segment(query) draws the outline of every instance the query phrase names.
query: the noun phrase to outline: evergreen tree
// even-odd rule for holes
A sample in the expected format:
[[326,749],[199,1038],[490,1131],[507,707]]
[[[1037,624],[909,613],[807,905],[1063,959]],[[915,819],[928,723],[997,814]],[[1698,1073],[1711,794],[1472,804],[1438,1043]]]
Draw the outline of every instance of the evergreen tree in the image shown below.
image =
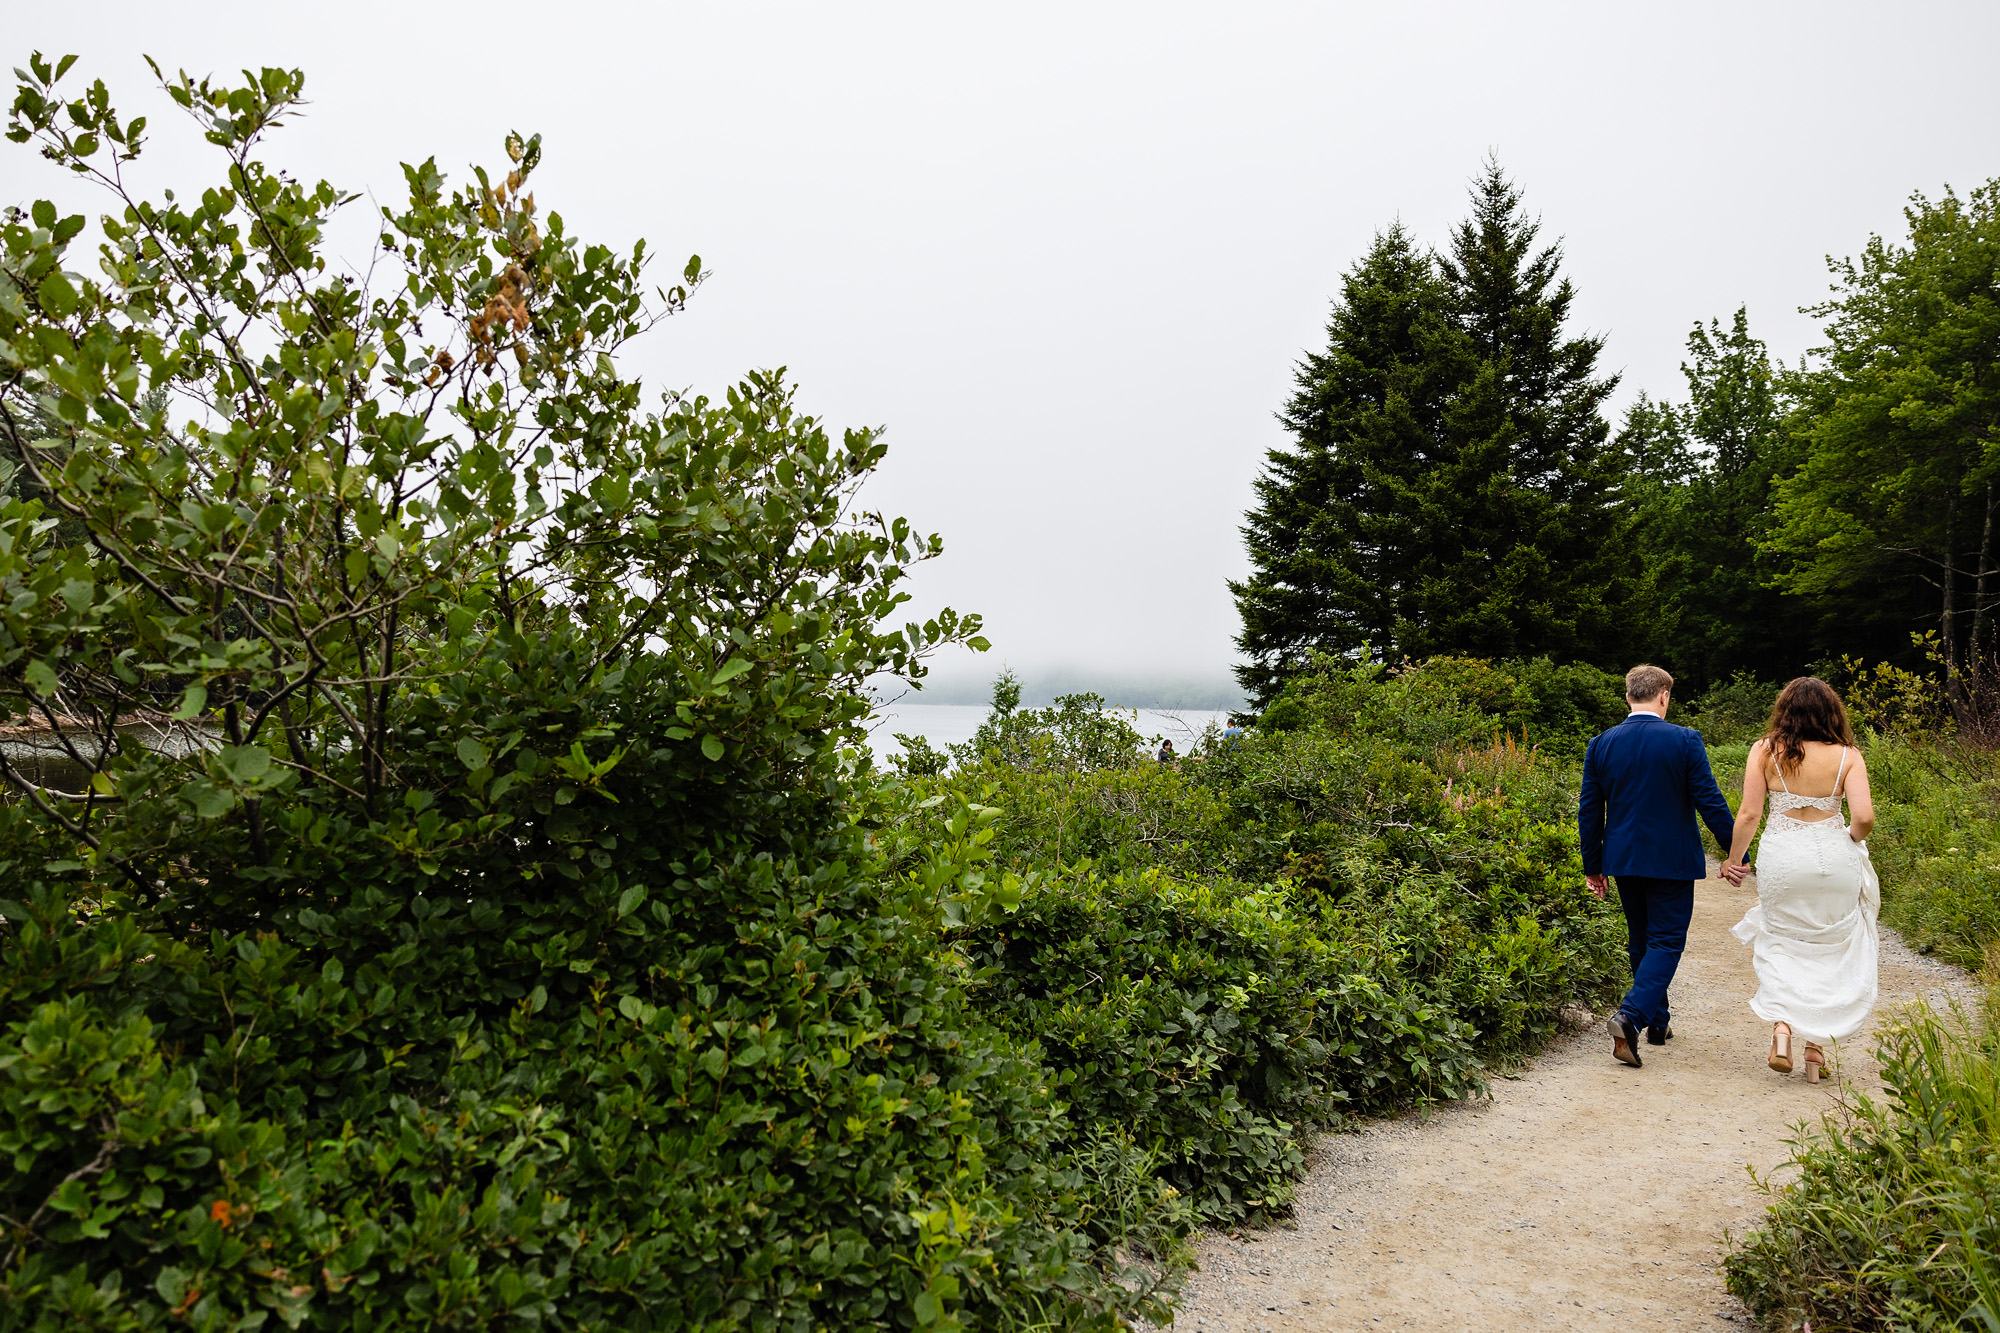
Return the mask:
[[1430,539],[1426,531],[1429,477],[1443,465],[1445,404],[1467,366],[1463,339],[1449,323],[1449,295],[1435,262],[1399,223],[1378,235],[1366,256],[1345,275],[1327,327],[1327,349],[1307,355],[1296,368],[1296,390],[1278,416],[1297,443],[1268,451],[1266,468],[1255,484],[1258,501],[1242,529],[1254,566],[1250,578],[1229,584],[1244,622],[1238,644],[1251,659],[1236,674],[1260,705],[1317,649],[1351,654],[1366,645],[1394,654],[1416,613],[1418,588],[1412,574]]
[[1650,486],[1663,489],[1686,484],[1694,476],[1694,454],[1689,450],[1680,417],[1671,404],[1653,399],[1642,389],[1627,410],[1625,421],[1614,443],[1628,466],[1627,500],[1635,508],[1641,507]]
[[1451,291],[1454,319],[1475,358],[1446,415],[1445,464],[1431,476],[1430,551],[1423,567],[1418,613],[1403,650],[1417,656],[1450,653],[1487,657],[1547,657],[1615,666],[1633,651],[1632,599],[1639,583],[1623,545],[1619,490],[1624,468],[1600,409],[1617,379],[1595,375],[1602,337],[1566,335],[1574,291],[1560,271],[1560,245],[1538,246],[1539,223],[1521,213],[1519,192],[1491,160],[1472,188],[1472,214],[1455,232],[1450,252],[1439,261]]
[[1594,375],[1602,339],[1564,335],[1574,291],[1560,273],[1560,247],[1537,245],[1538,224],[1520,215],[1519,193],[1491,163],[1473,189],[1473,211],[1446,258],[1421,253],[1400,225],[1379,235],[1368,255],[1346,275],[1328,327],[1328,349],[1299,363],[1296,390],[1280,416],[1296,443],[1271,451],[1243,530],[1254,569],[1249,579],[1231,585],[1245,626],[1237,642],[1250,659],[1237,674],[1254,699],[1266,701],[1312,649],[1351,654],[1368,645],[1389,659],[1450,653],[1588,660],[1612,666],[1630,653],[1630,606],[1637,579],[1619,545],[1621,462],[1599,408],[1616,381]]

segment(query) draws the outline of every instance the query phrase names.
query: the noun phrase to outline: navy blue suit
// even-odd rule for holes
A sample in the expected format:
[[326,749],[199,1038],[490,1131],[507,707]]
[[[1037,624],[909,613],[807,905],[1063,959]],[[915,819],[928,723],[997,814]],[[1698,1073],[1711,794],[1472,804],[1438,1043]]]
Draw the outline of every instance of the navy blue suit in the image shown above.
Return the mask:
[[1635,980],[1621,1007],[1635,1025],[1665,1027],[1669,1018],[1667,992],[1683,950],[1693,904],[1693,880],[1707,876],[1697,817],[1708,825],[1726,856],[1733,836],[1733,814],[1714,780],[1700,735],[1650,713],[1635,712],[1624,722],[1595,738],[1586,750],[1578,815],[1585,874],[1613,876],[1628,925],[1628,951]]

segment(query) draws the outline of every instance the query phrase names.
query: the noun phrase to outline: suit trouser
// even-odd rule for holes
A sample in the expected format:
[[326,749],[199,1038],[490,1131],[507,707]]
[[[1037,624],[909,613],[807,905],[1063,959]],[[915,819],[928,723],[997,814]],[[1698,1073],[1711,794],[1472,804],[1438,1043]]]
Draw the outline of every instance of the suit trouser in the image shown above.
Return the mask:
[[1614,879],[1628,927],[1628,952],[1635,981],[1619,1007],[1639,1026],[1665,1026],[1669,1020],[1668,990],[1682,956],[1693,907],[1693,880],[1621,875]]

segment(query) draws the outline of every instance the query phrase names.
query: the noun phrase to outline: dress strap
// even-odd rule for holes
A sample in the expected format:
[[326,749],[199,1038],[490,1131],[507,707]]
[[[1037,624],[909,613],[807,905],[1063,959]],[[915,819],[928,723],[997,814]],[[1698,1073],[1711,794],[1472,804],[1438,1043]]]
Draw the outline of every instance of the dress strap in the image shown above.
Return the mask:
[[1839,765],[1836,776],[1836,782],[1833,795],[1839,796],[1842,790],[1842,782],[1844,778],[1844,768],[1848,748],[1843,744]]
[[1777,775],[1784,792],[1790,796],[1788,783],[1785,782],[1781,761],[1774,743],[1770,748],[1770,756],[1774,771]]

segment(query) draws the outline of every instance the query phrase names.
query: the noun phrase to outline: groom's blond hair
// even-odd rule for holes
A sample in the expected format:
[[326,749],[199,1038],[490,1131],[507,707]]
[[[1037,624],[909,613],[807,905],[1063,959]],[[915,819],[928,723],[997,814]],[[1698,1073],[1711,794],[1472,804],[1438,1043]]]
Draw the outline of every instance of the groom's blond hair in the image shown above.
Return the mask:
[[1674,680],[1670,673],[1659,667],[1648,664],[1641,664],[1630,669],[1625,675],[1626,697],[1633,703],[1645,703],[1654,700],[1673,686]]

